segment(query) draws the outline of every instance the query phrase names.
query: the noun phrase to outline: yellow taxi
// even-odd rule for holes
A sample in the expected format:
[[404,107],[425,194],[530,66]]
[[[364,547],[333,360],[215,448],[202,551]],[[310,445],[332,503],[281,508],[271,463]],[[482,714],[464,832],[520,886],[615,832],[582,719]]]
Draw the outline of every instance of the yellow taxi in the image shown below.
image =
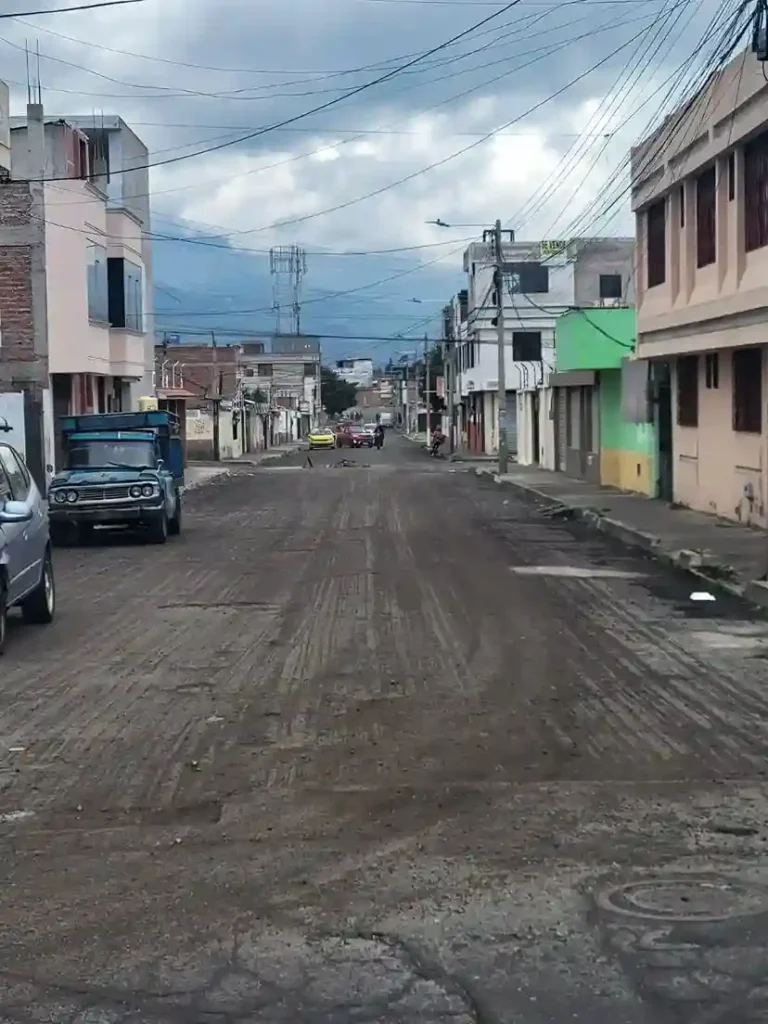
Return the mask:
[[308,437],[308,445],[310,450],[319,449],[336,448],[336,436],[334,432],[327,428],[319,428],[311,431]]

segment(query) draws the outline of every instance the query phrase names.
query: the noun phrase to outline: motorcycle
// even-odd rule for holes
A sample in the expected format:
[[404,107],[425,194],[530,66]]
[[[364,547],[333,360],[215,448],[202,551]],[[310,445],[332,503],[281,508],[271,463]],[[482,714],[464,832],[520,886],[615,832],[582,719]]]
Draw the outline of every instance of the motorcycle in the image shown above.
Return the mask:
[[446,439],[443,437],[438,437],[431,440],[429,447],[430,456],[434,458],[443,458],[442,453],[440,449]]

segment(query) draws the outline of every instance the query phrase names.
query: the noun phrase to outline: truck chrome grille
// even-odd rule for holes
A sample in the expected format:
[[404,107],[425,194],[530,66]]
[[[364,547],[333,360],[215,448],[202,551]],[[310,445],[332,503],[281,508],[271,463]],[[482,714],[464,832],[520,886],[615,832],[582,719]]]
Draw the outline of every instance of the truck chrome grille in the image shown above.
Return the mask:
[[106,487],[86,487],[79,489],[79,496],[82,501],[92,501],[115,500],[124,499],[129,497],[129,486],[108,486]]

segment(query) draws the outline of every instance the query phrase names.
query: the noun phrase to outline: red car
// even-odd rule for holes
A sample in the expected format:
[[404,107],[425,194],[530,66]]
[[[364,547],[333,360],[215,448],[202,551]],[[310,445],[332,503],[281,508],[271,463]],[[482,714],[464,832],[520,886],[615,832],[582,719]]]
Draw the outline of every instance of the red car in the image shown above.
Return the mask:
[[359,448],[365,447],[372,448],[374,443],[374,438],[372,433],[365,430],[362,425],[353,425],[350,429],[350,433],[354,447]]

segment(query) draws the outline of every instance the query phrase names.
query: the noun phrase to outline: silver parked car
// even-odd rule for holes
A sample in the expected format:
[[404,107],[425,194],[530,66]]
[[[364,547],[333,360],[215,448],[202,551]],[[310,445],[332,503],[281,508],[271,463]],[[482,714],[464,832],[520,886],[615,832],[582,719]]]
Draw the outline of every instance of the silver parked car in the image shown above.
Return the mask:
[[[55,608],[55,593],[47,510],[39,491],[21,455],[3,440],[0,433],[0,655],[4,650],[8,610],[14,606],[20,607],[24,620],[29,623],[46,624],[53,620]],[[0,431],[8,432],[8,426],[0,418]]]

